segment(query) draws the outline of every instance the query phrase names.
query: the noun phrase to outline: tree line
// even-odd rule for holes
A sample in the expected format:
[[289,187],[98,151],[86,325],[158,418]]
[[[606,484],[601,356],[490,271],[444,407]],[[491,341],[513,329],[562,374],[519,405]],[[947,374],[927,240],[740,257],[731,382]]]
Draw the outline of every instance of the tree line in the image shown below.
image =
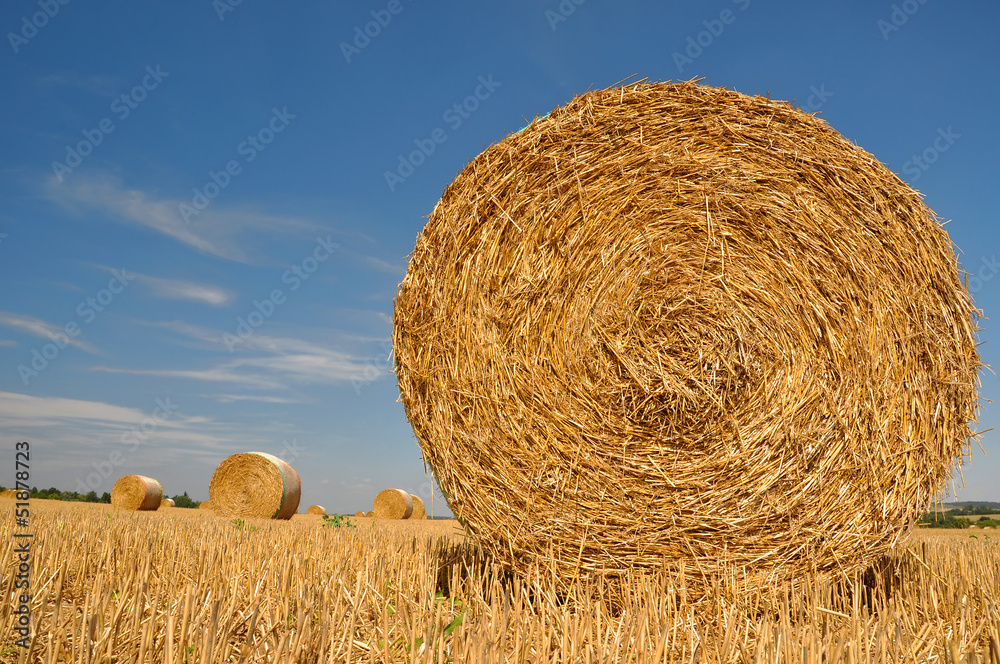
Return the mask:
[[[111,496],[108,491],[99,496],[93,489],[86,494],[70,491],[61,491],[53,486],[48,489],[39,490],[36,486],[29,489],[29,498],[95,503],[111,503]],[[196,508],[200,505],[200,501],[194,501],[185,493],[171,497],[165,495],[164,498],[173,498],[176,507]],[[6,490],[5,486],[0,485],[0,492]]]

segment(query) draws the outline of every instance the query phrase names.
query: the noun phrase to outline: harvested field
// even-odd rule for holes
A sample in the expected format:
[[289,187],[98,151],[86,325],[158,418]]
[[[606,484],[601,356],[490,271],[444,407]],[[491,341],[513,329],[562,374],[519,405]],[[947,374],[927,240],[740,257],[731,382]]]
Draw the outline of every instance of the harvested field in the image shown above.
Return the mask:
[[[815,577],[798,593],[779,583],[736,600],[719,593],[692,604],[684,577],[636,574],[616,588],[579,586],[561,598],[545,576],[515,582],[482,558],[454,521],[353,519],[358,528],[322,528],[322,520],[220,519],[201,509],[125,512],[103,505],[31,500],[33,533],[31,620],[35,637],[27,654],[13,647],[14,539],[11,535],[13,503],[0,503],[0,540],[3,544],[0,614],[0,662],[276,662],[629,662],[862,663],[933,661],[990,662],[989,644],[1000,632],[1000,546],[959,532],[919,532],[881,559],[876,569],[843,584]],[[601,598],[618,597],[615,607]]]

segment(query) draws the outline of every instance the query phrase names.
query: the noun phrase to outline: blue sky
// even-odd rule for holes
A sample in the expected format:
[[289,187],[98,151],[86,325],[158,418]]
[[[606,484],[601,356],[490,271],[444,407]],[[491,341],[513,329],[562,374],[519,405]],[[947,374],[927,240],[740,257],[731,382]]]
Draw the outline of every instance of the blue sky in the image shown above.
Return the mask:
[[[424,220],[456,172],[485,147],[587,89],[603,88],[635,74],[655,80],[703,78],[705,83],[791,101],[816,112],[922,192],[960,249],[979,307],[989,316],[998,309],[997,93],[999,4],[985,1],[793,3],[759,0],[600,3],[565,0],[453,4],[412,1],[263,3],[250,0],[184,3],[15,0],[0,8],[0,94],[0,431],[11,451],[15,437],[32,440],[32,485],[108,491],[121,473],[141,473],[160,478],[167,491],[205,500],[212,470],[228,454],[250,450],[271,452],[292,462],[303,478],[303,502],[343,513],[369,508],[376,491],[392,485],[429,498],[430,485],[389,369],[392,299]],[[964,467],[963,500],[1000,500],[998,434],[990,431]],[[999,365],[991,320],[984,320],[981,335],[984,362]],[[994,404],[984,401],[980,429],[998,425]],[[984,372],[982,397],[996,399],[997,378]]]

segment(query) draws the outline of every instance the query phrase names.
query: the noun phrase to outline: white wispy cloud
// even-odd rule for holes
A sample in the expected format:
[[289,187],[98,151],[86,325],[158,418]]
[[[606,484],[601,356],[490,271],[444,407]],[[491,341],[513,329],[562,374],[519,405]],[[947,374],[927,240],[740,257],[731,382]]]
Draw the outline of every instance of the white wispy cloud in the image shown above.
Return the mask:
[[[41,458],[48,477],[63,490],[79,490],[79,483],[85,481],[99,493],[109,491],[119,476],[135,472],[173,481],[173,486],[206,487],[213,468],[229,454],[248,449],[273,447],[281,433],[256,421],[253,427],[235,425],[186,412],[188,404],[172,400],[169,396],[151,397],[148,406],[141,409],[103,402],[51,396],[39,396],[0,391],[0,428],[6,436],[30,441],[32,456]],[[192,474],[200,479],[191,485]],[[163,481],[166,490],[170,481]]]
[[211,398],[221,403],[230,403],[244,401],[249,401],[266,403],[287,404],[298,403],[296,399],[268,396],[246,395],[224,394],[204,394],[200,396]]
[[245,250],[237,240],[242,236],[254,233],[287,234],[313,232],[321,229],[316,223],[295,217],[268,214],[249,209],[233,209],[215,201],[188,224],[179,211],[180,203],[190,205],[191,201],[160,197],[140,190],[126,187],[119,178],[105,173],[76,172],[60,183],[55,177],[48,180],[46,191],[49,198],[69,208],[86,207],[105,214],[117,221],[146,228],[170,237],[203,253],[234,261],[246,263],[250,262]]
[[67,340],[70,345],[91,354],[100,355],[99,351],[89,343],[67,335],[64,328],[53,325],[34,317],[10,312],[0,311],[0,325],[16,329],[41,338],[52,340],[57,338]]
[[[354,350],[359,344],[345,341],[349,349],[340,349],[298,338],[267,335],[257,332],[235,344],[235,353],[205,368],[183,369],[141,369],[106,367],[94,367],[95,371],[112,373],[164,377],[234,385],[246,388],[270,391],[284,391],[307,385],[331,385],[354,381],[369,382],[388,376],[389,365],[384,349],[378,348],[363,354]],[[157,326],[224,350],[221,333],[185,323],[160,323]],[[385,345],[389,339],[370,339]],[[346,335],[339,335],[344,341],[351,338]],[[371,342],[361,345],[367,348],[372,346]]]
[[216,286],[175,279],[156,277],[139,273],[134,273],[139,282],[148,286],[156,296],[167,299],[186,300],[218,307],[227,305],[234,300],[235,294],[225,289]]

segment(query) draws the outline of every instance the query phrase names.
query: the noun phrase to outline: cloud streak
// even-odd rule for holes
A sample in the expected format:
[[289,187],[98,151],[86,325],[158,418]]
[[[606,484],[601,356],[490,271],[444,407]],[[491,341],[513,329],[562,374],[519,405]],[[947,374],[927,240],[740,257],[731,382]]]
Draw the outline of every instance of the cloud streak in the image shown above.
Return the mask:
[[188,201],[159,197],[140,190],[127,188],[119,178],[103,173],[76,173],[61,183],[54,178],[48,179],[46,193],[50,199],[70,209],[87,208],[106,215],[117,222],[141,227],[165,235],[202,253],[241,263],[251,262],[237,238],[252,233],[284,234],[313,232],[321,228],[318,224],[298,218],[263,213],[248,209],[239,210],[220,207],[218,203],[200,214],[196,223],[189,224],[184,221],[178,209],[179,205]]
[[225,306],[232,302],[235,296],[232,292],[222,288],[210,285],[181,280],[156,277],[139,273],[134,273],[139,282],[144,284],[150,288],[155,296],[166,299],[185,300],[217,307]]
[[65,333],[64,329],[48,323],[32,316],[17,314],[10,312],[0,311],[0,325],[11,328],[20,330],[34,336],[50,340],[57,338],[68,339],[68,344],[93,355],[100,355],[99,351],[92,345],[82,340],[70,337]]

